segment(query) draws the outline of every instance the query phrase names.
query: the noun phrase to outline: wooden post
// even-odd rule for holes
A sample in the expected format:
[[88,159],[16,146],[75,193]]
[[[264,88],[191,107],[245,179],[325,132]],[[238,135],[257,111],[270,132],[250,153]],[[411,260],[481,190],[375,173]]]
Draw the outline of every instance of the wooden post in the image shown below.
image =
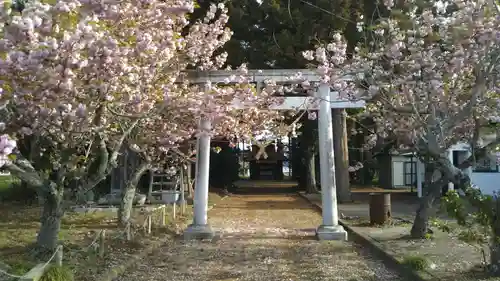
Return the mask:
[[105,253],[105,230],[102,230],[100,234],[99,249],[99,257],[103,258]]
[[174,221],[176,218],[176,204],[174,201],[173,206],[173,215],[172,216]]
[[186,181],[188,188],[188,194],[189,198],[193,198],[193,191],[191,187],[191,179],[192,167],[192,163],[189,161],[188,160],[187,165]]
[[127,222],[126,228],[125,229],[126,235],[126,239],[127,241],[131,241],[132,240],[131,233],[131,229],[130,222]]
[[63,256],[63,247],[64,246],[60,245],[56,248],[55,261],[56,265],[58,266],[62,266]]
[[180,208],[180,214],[183,215],[185,214],[185,207],[186,203],[185,196],[185,189],[184,168],[185,168],[184,164],[181,165],[180,174]]
[[147,233],[150,234],[152,229],[152,217],[151,213],[150,213],[147,218]]
[[153,199],[152,197],[153,187],[154,177],[154,173],[153,169],[150,169],[149,174],[148,192],[147,198],[148,198],[149,203],[152,203]]
[[161,208],[161,226],[165,226],[166,224],[166,205],[163,205]]

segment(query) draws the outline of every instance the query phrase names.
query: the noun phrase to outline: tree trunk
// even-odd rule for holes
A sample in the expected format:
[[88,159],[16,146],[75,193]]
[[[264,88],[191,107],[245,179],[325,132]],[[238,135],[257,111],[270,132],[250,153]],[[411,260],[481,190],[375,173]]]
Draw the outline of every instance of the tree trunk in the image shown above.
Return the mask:
[[186,181],[188,193],[188,198],[190,198],[190,199],[194,198],[194,188],[193,190],[194,185],[192,185],[192,164],[193,163],[189,162],[187,164]]
[[129,223],[131,217],[137,185],[143,173],[149,168],[149,164],[142,164],[134,173],[131,179],[127,183],[125,187],[122,191],[122,197],[119,210],[118,211],[118,221],[120,225],[125,226]]
[[151,203],[153,199],[152,195],[153,191],[154,176],[154,172],[151,168],[149,171],[148,188],[148,193],[147,197],[149,202]]
[[351,197],[348,166],[349,166],[348,155],[347,133],[346,116],[345,109],[333,109],[333,136],[335,156],[335,167],[337,194],[337,199],[339,203],[351,202]]
[[414,238],[424,238],[429,232],[428,224],[431,212],[433,208],[434,202],[440,196],[441,192],[441,186],[433,184],[427,188],[430,190],[426,194],[421,200],[415,218],[411,231],[411,236]]
[[318,193],[318,191],[316,181],[315,157],[315,155],[313,151],[309,150],[305,153],[306,171],[306,193]]
[[[490,251],[490,255],[489,268],[492,274],[496,276],[500,276],[500,218],[496,217],[493,221],[491,226],[492,230],[492,236],[489,247]],[[497,197],[495,207],[496,208],[495,213],[499,215],[500,207],[500,201]]]
[[411,231],[411,236],[416,239],[421,238],[425,238],[426,234],[430,233],[428,226],[430,215],[434,205],[435,200],[440,197],[441,193],[441,186],[443,181],[442,179],[435,182],[433,182],[434,176],[434,166],[428,163],[425,167],[425,171],[424,180],[426,188],[424,193],[425,195],[420,199],[420,203],[416,213],[415,219]]
[[500,241],[499,243],[500,236],[496,236],[494,237],[493,237],[489,247],[490,251],[490,260],[489,269],[493,276],[500,276]]
[[61,224],[61,220],[64,214],[64,211],[62,205],[62,198],[63,200],[62,192],[58,192],[55,194],[45,191],[40,193],[43,197],[43,208],[41,217],[40,221],[41,225],[37,238],[36,243],[36,247],[39,252],[42,253],[51,255],[54,251],[58,245],[58,235],[60,230]]

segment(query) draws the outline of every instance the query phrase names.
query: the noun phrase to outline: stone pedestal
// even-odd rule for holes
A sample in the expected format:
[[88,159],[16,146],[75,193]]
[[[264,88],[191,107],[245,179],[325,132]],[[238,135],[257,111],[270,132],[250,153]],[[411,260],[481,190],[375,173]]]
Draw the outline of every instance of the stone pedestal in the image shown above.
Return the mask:
[[215,233],[211,226],[207,224],[205,225],[200,225],[190,224],[184,231],[183,235],[185,240],[199,240],[212,239],[215,237]]
[[319,240],[336,240],[347,241],[348,237],[348,235],[344,228],[340,225],[332,226],[320,225],[316,231],[316,235]]

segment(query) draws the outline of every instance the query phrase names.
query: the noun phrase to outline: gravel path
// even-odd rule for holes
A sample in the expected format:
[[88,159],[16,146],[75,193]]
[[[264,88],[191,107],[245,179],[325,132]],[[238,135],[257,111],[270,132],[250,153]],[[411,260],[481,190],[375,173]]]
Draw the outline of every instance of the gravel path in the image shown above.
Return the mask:
[[210,242],[185,242],[181,240],[172,241],[142,261],[117,280],[122,281],[184,280],[201,281],[234,281],[238,280],[249,281],[288,281],[341,280],[345,281],[404,280],[387,269],[379,262],[373,259],[358,246],[350,242],[326,241],[316,241],[314,237],[315,229],[321,222],[321,216],[303,199],[295,195],[254,195],[232,196],[220,202],[209,214],[210,223],[221,231],[221,239]]

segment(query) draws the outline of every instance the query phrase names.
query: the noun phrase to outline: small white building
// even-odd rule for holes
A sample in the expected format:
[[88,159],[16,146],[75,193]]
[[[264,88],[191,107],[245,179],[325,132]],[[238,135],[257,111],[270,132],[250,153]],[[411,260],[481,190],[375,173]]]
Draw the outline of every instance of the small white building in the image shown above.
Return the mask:
[[391,165],[390,169],[391,177],[391,188],[417,188],[417,168],[418,160],[416,156],[412,153],[404,153],[402,154],[393,154],[391,157]]
[[[425,172],[425,165],[412,153],[393,155],[391,158],[391,188],[407,188],[414,187],[417,191],[419,198],[422,194]],[[472,183],[480,189],[485,194],[491,195],[495,192],[500,191],[500,172],[496,154],[490,153],[488,156],[481,159],[477,159],[476,163],[473,167],[469,167],[466,171],[470,176]],[[457,144],[449,148],[449,159],[456,165],[458,165],[468,158],[471,154],[468,144]],[[488,139],[493,136],[487,135],[482,138],[483,143],[488,143]],[[448,189],[451,190],[455,187],[453,184],[449,182]]]

